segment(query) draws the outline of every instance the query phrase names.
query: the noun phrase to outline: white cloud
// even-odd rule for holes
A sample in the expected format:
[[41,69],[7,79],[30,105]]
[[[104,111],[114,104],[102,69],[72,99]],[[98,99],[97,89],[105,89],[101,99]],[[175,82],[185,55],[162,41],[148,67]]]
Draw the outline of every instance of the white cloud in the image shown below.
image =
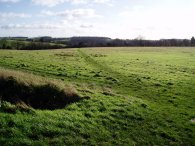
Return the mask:
[[19,13],[7,12],[0,12],[0,18],[4,18],[5,19],[18,17],[21,18],[30,18],[31,16],[31,15],[23,13]]
[[104,3],[108,3],[112,1],[110,0],[94,0],[94,3],[102,3],[103,4]]
[[75,35],[75,34],[79,36],[80,35],[87,35],[92,34],[90,35],[95,35],[95,33],[93,33],[94,29],[94,25],[89,23],[84,22],[86,21],[82,21],[72,20],[73,21],[65,20],[61,20],[63,21],[55,22],[47,22],[41,23],[41,22],[25,24],[9,24],[0,26],[0,30],[2,33],[0,36],[3,34],[6,35],[6,34],[10,36],[10,34],[15,35],[22,35],[31,37],[47,35],[57,37],[61,37],[68,36],[70,37]]
[[64,29],[68,28],[75,29],[85,28],[85,29],[89,28],[93,28],[93,25],[89,23],[87,23],[80,21],[75,20],[71,21],[63,20],[64,21],[56,22],[52,22],[54,23],[49,22],[41,23],[42,22],[37,23],[25,24],[26,23],[22,24],[11,24],[1,25],[0,28],[3,29],[7,30],[10,29],[42,29],[40,30],[45,29]]
[[45,10],[41,12],[41,15],[46,16],[56,16],[65,17],[69,19],[80,18],[90,18],[99,17],[101,16],[96,14],[94,9],[74,9],[72,10],[68,10],[57,12],[47,11]]
[[71,3],[74,4],[83,4],[96,3],[103,4],[111,2],[111,0],[66,0],[66,1]]
[[0,0],[0,3],[16,3],[20,1],[21,0]]
[[89,24],[81,24],[80,27],[83,28],[93,28],[93,25]]
[[52,7],[65,2],[65,0],[32,0],[33,3],[37,5],[48,6],[48,7]]
[[109,3],[113,0],[32,0],[33,3],[37,5],[47,6],[49,7],[53,7],[60,4],[67,2],[73,4],[87,4],[94,3],[98,4],[96,3],[102,4]]
[[121,28],[117,29],[119,30],[121,35],[126,36],[123,32],[131,34],[135,34],[134,37],[139,34],[145,36],[150,39],[172,38],[183,38],[190,37],[190,36],[193,31],[193,30],[190,31],[191,27],[192,29],[195,24],[195,20],[191,19],[195,17],[195,10],[193,7],[183,8],[182,7],[176,8],[169,7],[163,8],[165,7],[159,7],[147,9],[140,7],[139,8],[126,10],[121,12],[117,17],[121,19]]
[[1,29],[57,29],[62,28],[62,26],[54,24],[50,24],[46,23],[44,24],[10,24],[1,26]]
[[74,4],[86,4],[87,2],[87,0],[66,0],[66,1],[71,3]]

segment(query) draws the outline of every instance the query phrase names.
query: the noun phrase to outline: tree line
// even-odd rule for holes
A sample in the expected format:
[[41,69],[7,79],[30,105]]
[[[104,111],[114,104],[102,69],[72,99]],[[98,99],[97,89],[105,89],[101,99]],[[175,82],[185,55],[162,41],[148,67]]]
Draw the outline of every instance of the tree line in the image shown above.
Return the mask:
[[47,43],[39,42],[35,42],[19,41],[13,40],[1,39],[0,42],[0,49],[7,49],[22,50],[39,50],[54,49],[59,49],[64,47],[64,45],[56,44]]
[[186,47],[195,46],[195,39],[193,36],[190,41],[190,39],[171,39],[151,40],[135,39],[131,40],[125,39],[127,40],[121,39],[113,39],[105,37],[74,37],[67,39],[62,38],[56,39],[58,38],[44,38],[45,40],[39,39],[41,40],[36,41],[31,39],[21,40],[11,40],[4,38],[5,39],[0,39],[0,49],[5,49],[26,50],[39,50],[54,49],[69,48],[94,47],[127,47],[125,46],[134,47],[173,47],[171,46],[180,47]]
[[98,37],[75,37],[71,38],[69,43],[69,47],[121,47],[126,46],[139,47],[151,47],[169,47],[173,46],[180,47],[185,47],[195,46],[195,38],[193,37],[192,36],[191,40],[185,39],[170,39],[152,40],[148,40],[136,39],[130,40],[118,39],[114,39]]

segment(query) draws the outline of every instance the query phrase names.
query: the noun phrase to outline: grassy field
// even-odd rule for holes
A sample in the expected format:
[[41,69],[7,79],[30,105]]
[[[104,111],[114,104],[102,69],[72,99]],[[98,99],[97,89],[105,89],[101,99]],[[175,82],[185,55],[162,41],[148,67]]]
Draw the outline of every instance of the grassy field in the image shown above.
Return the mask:
[[2,102],[0,110],[0,145],[101,145],[164,145],[195,145],[195,52],[195,48],[141,48],[90,48],[55,50],[39,51],[18,51],[0,50],[0,72],[6,69],[22,72],[50,80],[54,79],[59,82],[73,87],[81,98],[86,97],[82,100],[69,104],[65,108],[54,110],[43,110],[37,109],[23,110],[7,102]]

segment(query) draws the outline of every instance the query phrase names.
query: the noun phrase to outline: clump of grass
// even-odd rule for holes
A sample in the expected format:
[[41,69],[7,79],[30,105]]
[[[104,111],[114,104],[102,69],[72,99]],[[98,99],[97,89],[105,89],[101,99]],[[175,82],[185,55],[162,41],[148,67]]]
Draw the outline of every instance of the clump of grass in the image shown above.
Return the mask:
[[193,123],[195,123],[195,118],[193,119],[189,120]]
[[34,114],[35,112],[33,109],[28,106],[23,102],[15,104],[11,104],[10,102],[2,101],[0,103],[0,111],[1,111],[5,113],[16,114],[18,112],[22,112]]
[[112,90],[111,88],[105,88],[107,87],[103,88],[103,90],[102,94],[110,96],[115,96],[115,95]]
[[119,81],[119,80],[112,77],[107,77],[106,79],[111,81],[114,82],[118,83]]
[[17,109],[16,105],[12,105],[11,103],[3,101],[3,102],[0,103],[0,111],[6,112],[9,113],[14,113],[12,114],[16,113]]
[[38,76],[37,76],[30,74],[17,71],[13,71],[5,69],[1,69],[0,74],[0,97],[1,97],[3,101],[7,101],[15,104],[21,107],[32,107],[36,109],[50,109],[50,110],[62,108],[66,106],[68,104],[79,101],[81,99],[78,95],[74,87],[65,85],[61,82],[57,80],[51,80]]

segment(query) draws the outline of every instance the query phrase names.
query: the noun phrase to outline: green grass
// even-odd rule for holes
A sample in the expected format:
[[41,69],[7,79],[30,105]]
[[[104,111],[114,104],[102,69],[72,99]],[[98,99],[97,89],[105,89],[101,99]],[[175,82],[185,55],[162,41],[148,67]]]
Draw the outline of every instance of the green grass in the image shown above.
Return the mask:
[[[15,109],[15,113],[0,111],[0,144],[3,145],[195,145],[195,125],[193,121],[195,115],[195,48],[84,48],[80,49],[51,50],[47,51],[16,51],[0,50],[0,66],[4,68],[12,69],[30,73],[47,78],[52,78],[65,84],[70,84],[76,88],[80,96],[91,97],[69,105],[62,109],[55,110],[51,111],[47,110],[33,110],[33,112],[28,112]],[[15,108],[14,106],[7,103],[3,103],[3,108]]]

